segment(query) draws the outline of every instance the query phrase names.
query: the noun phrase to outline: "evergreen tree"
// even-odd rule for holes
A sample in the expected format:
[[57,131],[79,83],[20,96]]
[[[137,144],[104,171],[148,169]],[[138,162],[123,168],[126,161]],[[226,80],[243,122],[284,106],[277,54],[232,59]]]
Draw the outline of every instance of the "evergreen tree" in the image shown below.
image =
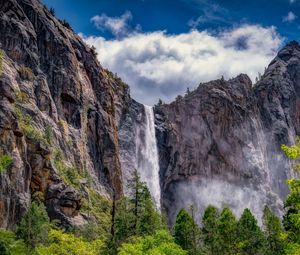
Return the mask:
[[206,208],[202,220],[202,235],[205,249],[209,255],[215,255],[220,254],[220,247],[218,233],[219,218],[219,214],[218,209],[211,205]]
[[274,214],[272,212],[266,205],[263,211],[263,221],[266,239],[267,239],[267,247],[266,254],[269,255],[280,255],[284,254],[284,244],[282,239],[281,236],[283,232],[282,226],[279,218]]
[[265,247],[266,241],[262,231],[261,230],[257,223],[257,221],[251,212],[248,208],[246,208],[238,222],[238,236],[242,253],[240,254],[251,255],[258,255],[265,254]]
[[31,253],[29,252],[39,244],[43,244],[47,243],[48,239],[48,234],[51,228],[51,224],[44,205],[40,203],[32,202],[27,212],[26,212],[17,228],[17,232],[16,233],[18,238],[23,239],[27,247],[27,251],[29,255]]
[[116,247],[133,236],[141,236],[150,235],[154,234],[157,230],[164,228],[160,214],[156,210],[154,203],[147,185],[143,182],[141,180],[139,173],[135,170],[132,175],[128,182],[127,188],[128,188],[129,197],[124,197],[117,201],[115,210],[116,210],[114,218],[114,242]]
[[222,211],[220,217],[218,227],[218,232],[220,249],[222,252],[222,254],[227,255],[238,254],[239,252],[238,244],[237,239],[237,221],[235,217],[230,208],[225,207]]
[[[194,220],[192,216],[184,209],[181,209],[177,215],[175,224],[174,229],[174,233],[175,243],[176,243],[181,246],[184,250],[188,251],[189,254],[194,255],[199,251],[199,242],[200,232],[197,225]],[[193,210],[192,213],[193,215]]]

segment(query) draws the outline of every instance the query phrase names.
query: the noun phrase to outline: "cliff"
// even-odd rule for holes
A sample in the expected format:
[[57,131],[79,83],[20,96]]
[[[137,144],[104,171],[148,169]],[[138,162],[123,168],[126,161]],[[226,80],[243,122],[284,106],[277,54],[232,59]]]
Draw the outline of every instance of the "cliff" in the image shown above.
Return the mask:
[[0,135],[1,155],[11,155],[13,163],[7,170],[0,175],[0,227],[11,227],[18,221],[34,195],[44,200],[51,218],[58,218],[66,225],[85,222],[79,213],[82,198],[86,192],[76,188],[75,182],[84,183],[91,179],[93,189],[108,197],[114,189],[118,196],[122,194],[122,180],[119,156],[118,133],[118,125],[120,117],[129,99],[128,86],[119,79],[101,67],[94,52],[65,24],[59,21],[37,0],[9,0],[0,2],[0,47],[3,53],[0,83]]
[[237,77],[227,81],[222,79],[202,84],[195,90],[169,104],[164,104],[156,107],[157,140],[160,152],[160,169],[162,192],[162,200],[170,219],[174,219],[174,212],[184,205],[196,204],[200,210],[209,204],[214,204],[219,206],[230,205],[239,214],[244,207],[249,207],[259,216],[265,203],[271,205],[279,214],[282,208],[282,201],[289,192],[285,180],[293,175],[292,171],[280,148],[281,144],[290,144],[294,142],[294,137],[299,134],[299,103],[300,93],[299,89],[300,47],[297,42],[291,42],[279,52],[277,57],[272,61],[258,83],[253,86],[247,75],[242,74]]

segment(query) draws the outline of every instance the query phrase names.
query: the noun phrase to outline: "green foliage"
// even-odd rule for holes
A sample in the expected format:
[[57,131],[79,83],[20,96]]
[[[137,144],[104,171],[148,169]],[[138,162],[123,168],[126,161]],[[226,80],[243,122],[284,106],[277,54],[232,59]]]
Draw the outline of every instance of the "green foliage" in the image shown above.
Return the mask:
[[26,137],[33,140],[43,142],[41,143],[47,144],[47,141],[43,134],[34,127],[32,123],[33,122],[31,116],[28,114],[22,113],[24,112],[20,109],[16,107],[15,110],[19,123],[19,125],[21,129],[24,133]]
[[26,251],[26,247],[23,241],[21,240],[17,240],[15,235],[13,232],[2,229],[0,229],[0,254],[3,255],[24,255],[25,251]]
[[27,250],[30,251],[34,248],[41,244],[46,244],[48,241],[48,234],[52,226],[51,224],[44,205],[36,203],[37,202],[32,202],[28,210],[23,217],[17,228],[17,232],[16,233],[18,238],[23,239],[27,246]]
[[[284,204],[286,212],[283,218],[283,223],[284,227],[287,232],[287,238],[289,242],[296,243],[300,244],[300,179],[291,179],[287,181],[290,188],[290,192]],[[298,136],[296,139],[296,144],[291,146],[282,145],[282,149],[287,156],[295,162],[297,162],[300,158],[300,140]],[[300,170],[300,165],[296,163],[293,165],[295,170]],[[290,248],[294,245],[289,245]]]
[[0,76],[2,74],[3,68],[4,54],[2,50],[0,50]]
[[24,104],[28,102],[29,98],[27,94],[26,93],[19,90],[15,91],[15,93],[17,102],[22,103],[20,104]]
[[249,209],[245,209],[241,217],[238,222],[238,236],[240,244],[241,250],[241,254],[250,255],[258,255],[265,254],[266,241],[262,231],[261,230],[257,223],[257,221]]
[[205,249],[206,251],[207,249],[207,254],[214,255],[219,254],[219,249],[218,230],[219,218],[219,214],[218,209],[211,205],[206,208],[202,220],[202,233]]
[[274,214],[273,214],[271,210],[266,206],[263,211],[263,221],[265,234],[267,242],[267,246],[266,255],[280,255],[284,254],[284,244],[282,236],[283,236],[283,229],[279,218]]
[[62,255],[97,255],[102,248],[103,242],[99,239],[92,241],[85,241],[82,237],[77,237],[72,234],[68,234],[61,231],[52,229],[49,235],[49,246],[41,246],[37,247],[36,252],[37,255],[49,255],[53,254]]
[[2,155],[0,155],[0,173],[6,172],[8,168],[12,165],[13,161],[12,157],[10,155],[6,154]]
[[108,238],[110,227],[111,220],[110,216],[111,206],[111,201],[106,198],[102,196],[92,189],[88,189],[88,197],[83,199],[83,203],[82,205],[81,212],[86,214],[90,217],[93,216],[96,220],[96,224],[88,224],[80,233],[88,240],[93,240],[97,235],[97,238],[105,239]]
[[45,129],[44,137],[47,142],[47,144],[51,145],[53,141],[54,137],[54,133],[53,129],[51,125],[47,125]]
[[60,151],[56,151],[55,153],[54,160],[54,164],[59,173],[60,177],[62,178],[65,183],[77,189],[81,187],[82,186],[89,186],[91,181],[91,177],[88,172],[87,170],[82,170],[77,167],[67,165],[64,159],[63,153]]
[[160,215],[157,211],[155,207],[149,191],[145,183],[141,181],[140,176],[136,170],[132,174],[131,178],[128,181],[128,187],[129,197],[124,197],[117,201],[116,206],[116,213],[114,219],[114,232],[111,238],[110,247],[118,247],[124,242],[130,240],[134,236],[140,236],[153,235],[157,231],[166,227],[162,224],[162,219]]
[[222,211],[220,215],[218,227],[218,231],[219,241],[218,241],[220,249],[224,255],[239,254],[239,248],[237,232],[237,221],[234,214],[233,213],[228,207],[225,207]]
[[175,243],[171,235],[165,230],[157,231],[157,232],[150,236],[136,238],[130,243],[124,243],[119,250],[119,255],[187,255],[186,251],[182,250],[179,245],[175,244]]
[[191,255],[199,254],[196,252],[200,249],[199,245],[200,241],[200,230],[193,218],[185,209],[181,209],[177,215],[175,224],[174,228],[175,234],[174,232],[175,241],[177,244],[181,246],[184,250],[188,251],[188,254],[193,254]]
[[[287,157],[293,160],[298,160],[300,157],[300,138],[298,137],[296,137],[296,144],[291,146],[283,145],[282,144],[281,148]],[[300,164],[296,164],[298,163],[292,165],[296,171],[299,171],[300,169]]]
[[27,67],[23,65],[21,66],[20,66],[19,70],[19,74],[21,78],[21,79],[29,81],[33,81],[35,78],[35,76],[31,68],[29,67]]

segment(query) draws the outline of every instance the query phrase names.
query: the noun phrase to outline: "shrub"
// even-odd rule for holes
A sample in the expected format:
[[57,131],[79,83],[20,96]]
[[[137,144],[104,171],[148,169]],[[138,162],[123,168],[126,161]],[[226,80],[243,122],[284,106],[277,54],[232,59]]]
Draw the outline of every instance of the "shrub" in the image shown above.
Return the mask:
[[60,177],[62,178],[65,183],[77,189],[81,187],[81,185],[89,186],[91,181],[91,178],[88,172],[89,171],[79,169],[78,167],[70,166],[69,166],[65,163],[64,158],[62,152],[58,150],[55,154],[54,159],[54,164],[59,173]]
[[59,21],[62,25],[68,29],[72,30],[72,27],[71,26],[65,19],[61,20],[59,18]]
[[0,157],[0,173],[2,173],[6,171],[7,171],[8,167],[13,163],[13,161],[12,157],[6,154],[5,154],[1,156]]
[[62,231],[54,229],[50,231],[49,237],[50,245],[48,246],[40,246],[36,249],[37,255],[48,255],[52,254],[67,255],[71,254],[74,255],[92,255],[99,254],[99,252],[102,248],[104,242],[98,239],[94,241],[85,241],[80,237],[76,237],[75,235],[62,232]]
[[26,93],[19,90],[15,92],[17,102],[18,102],[22,104],[24,104],[28,102],[29,98],[27,94]]
[[32,124],[32,119],[30,115],[28,114],[23,113],[18,107],[17,109],[16,107],[15,112],[19,121],[20,128],[21,128],[25,135],[27,137],[34,140],[39,141],[45,144],[47,144],[47,140],[46,139],[41,132],[36,129]]
[[21,79],[29,81],[33,81],[35,79],[35,75],[33,73],[32,69],[23,65],[21,66],[20,66],[19,70],[19,74],[21,78]]
[[54,137],[54,133],[53,129],[51,125],[47,125],[45,129],[45,133],[44,136],[48,144],[51,145]]
[[26,247],[23,241],[21,240],[17,240],[14,233],[13,232],[2,229],[0,229],[0,254],[3,255],[22,255],[26,254]]
[[110,228],[111,220],[111,201],[108,199],[100,195],[99,193],[92,189],[88,189],[88,195],[87,197],[82,199],[83,204],[82,202],[81,212],[86,214],[89,216],[94,216],[96,219],[97,223],[97,227],[96,232],[101,238],[105,238],[109,232]]

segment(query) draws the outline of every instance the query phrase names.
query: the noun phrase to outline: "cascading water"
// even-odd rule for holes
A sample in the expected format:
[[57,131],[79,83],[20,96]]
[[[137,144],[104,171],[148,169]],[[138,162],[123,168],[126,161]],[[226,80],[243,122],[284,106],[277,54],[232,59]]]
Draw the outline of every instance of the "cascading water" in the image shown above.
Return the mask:
[[142,126],[138,127],[137,134],[136,149],[137,163],[136,167],[141,176],[142,181],[146,182],[146,183],[155,202],[157,209],[160,210],[160,198],[161,194],[159,176],[159,165],[158,152],[155,133],[154,115],[153,108],[150,106],[144,105],[145,115],[145,121]]

